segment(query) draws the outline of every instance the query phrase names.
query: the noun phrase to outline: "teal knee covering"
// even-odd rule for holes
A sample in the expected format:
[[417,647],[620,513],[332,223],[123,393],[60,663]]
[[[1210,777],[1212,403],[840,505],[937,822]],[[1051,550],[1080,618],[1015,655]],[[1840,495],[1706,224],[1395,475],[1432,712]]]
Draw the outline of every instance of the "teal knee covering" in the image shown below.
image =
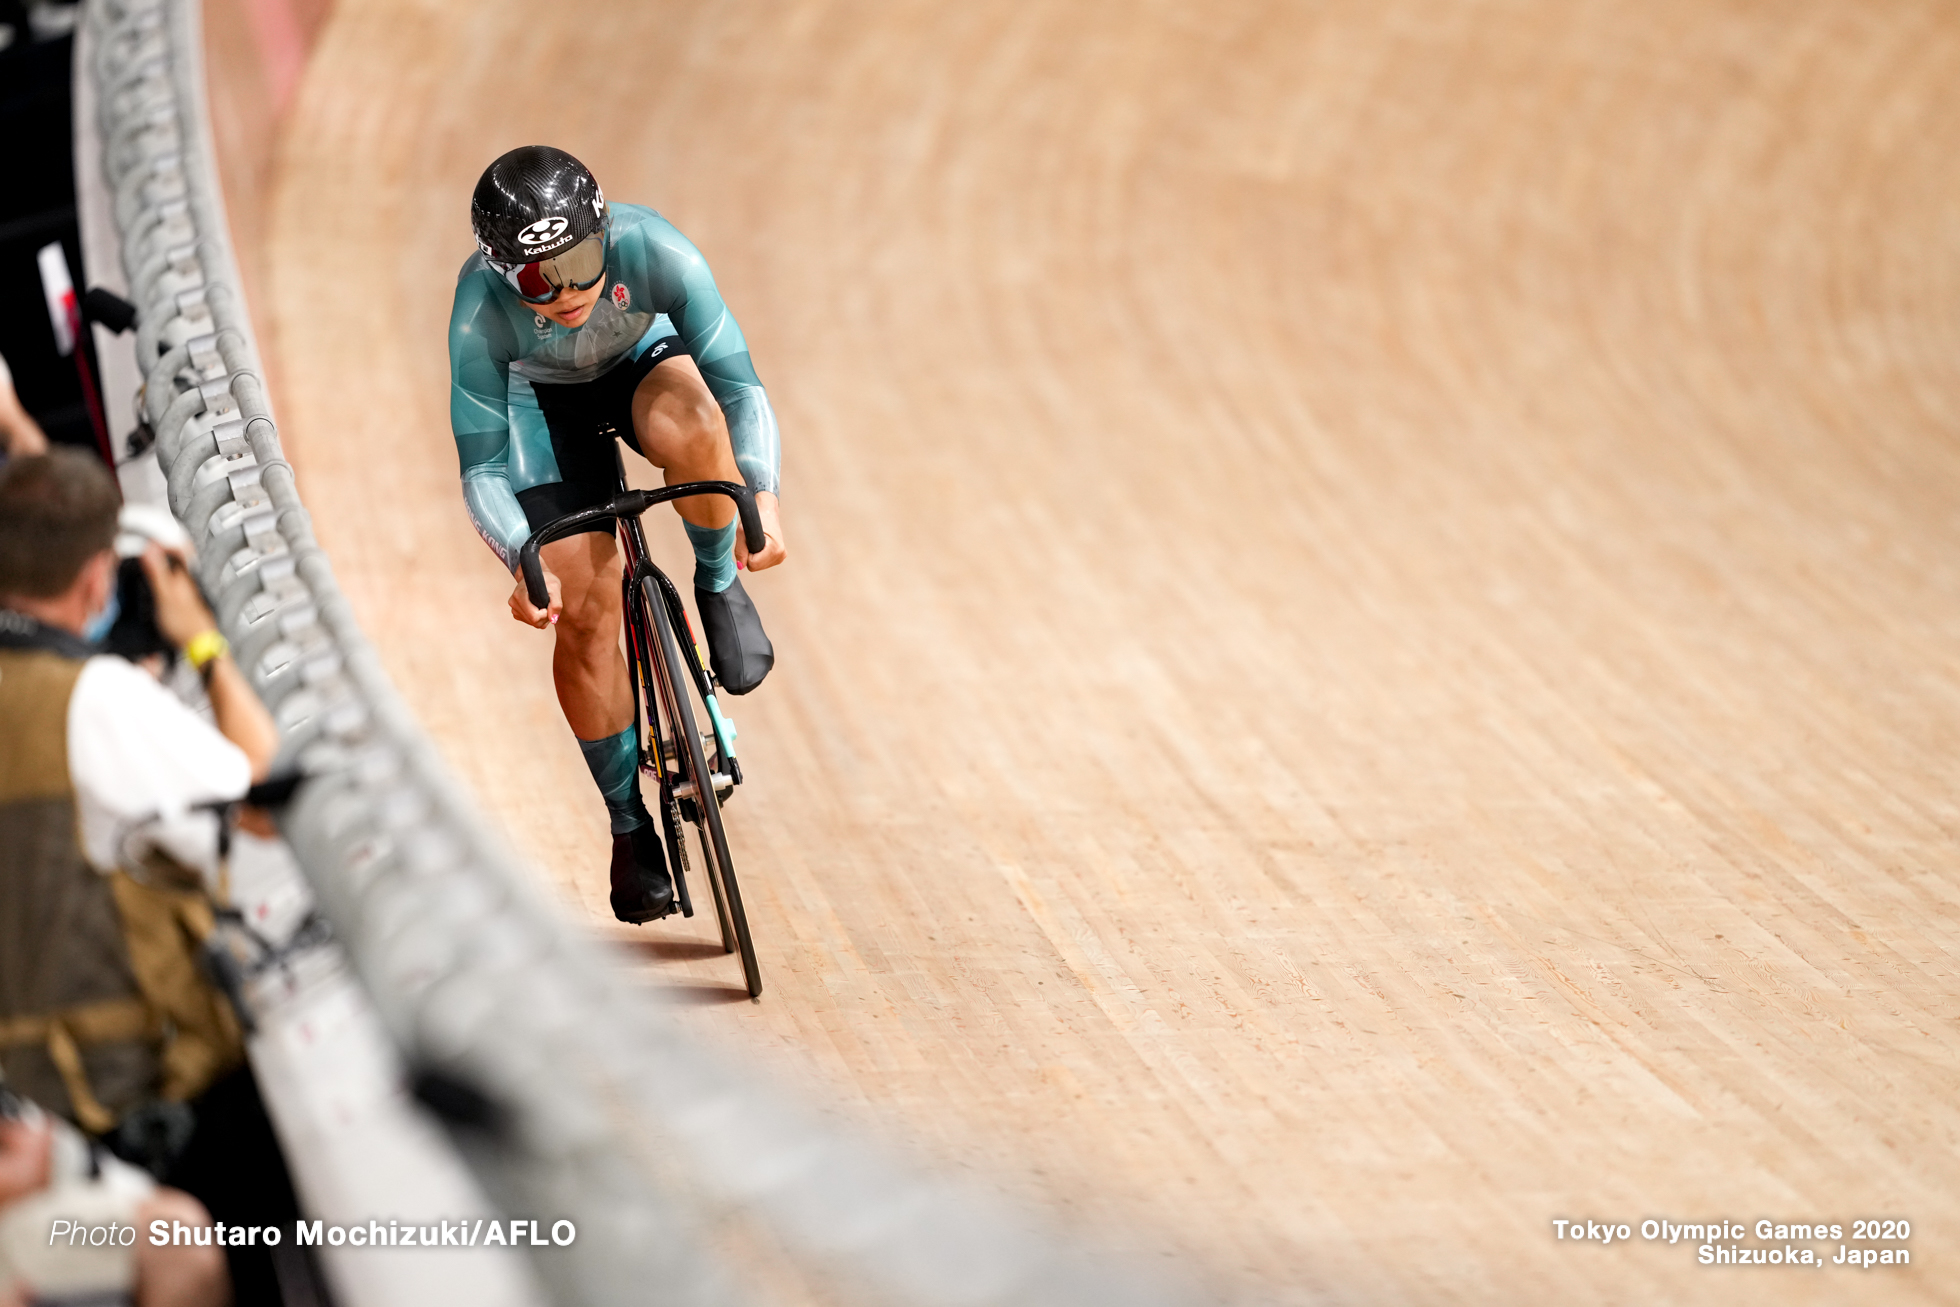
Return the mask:
[[684,522],[684,527],[696,556],[695,586],[713,593],[719,593],[728,589],[736,577],[734,550],[736,523],[717,529],[707,528]]
[[629,727],[617,735],[594,741],[579,740],[579,745],[589,769],[609,811],[611,832],[616,835],[630,832],[651,819],[644,806],[638,782],[635,730]]

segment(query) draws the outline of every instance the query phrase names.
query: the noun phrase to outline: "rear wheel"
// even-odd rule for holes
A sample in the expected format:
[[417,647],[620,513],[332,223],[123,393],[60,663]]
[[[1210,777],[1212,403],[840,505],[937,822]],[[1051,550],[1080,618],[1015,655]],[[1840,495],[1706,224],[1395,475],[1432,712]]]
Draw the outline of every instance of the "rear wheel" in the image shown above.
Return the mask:
[[665,689],[669,690],[674,752],[679,760],[681,780],[674,790],[683,812],[696,825],[706,873],[715,896],[721,921],[724,949],[740,951],[748,995],[758,998],[762,991],[761,978],[720,814],[721,795],[707,761],[694,709],[699,689],[685,662],[678,640],[674,621],[653,577],[641,581],[646,608],[653,614],[660,656],[668,672]]

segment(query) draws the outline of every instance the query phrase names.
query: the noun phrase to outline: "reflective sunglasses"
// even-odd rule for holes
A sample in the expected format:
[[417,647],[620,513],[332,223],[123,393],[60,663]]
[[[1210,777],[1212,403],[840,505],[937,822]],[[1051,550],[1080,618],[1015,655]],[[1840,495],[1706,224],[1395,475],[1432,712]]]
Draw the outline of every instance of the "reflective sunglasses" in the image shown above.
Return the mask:
[[584,291],[604,278],[606,262],[605,234],[603,230],[591,235],[560,254],[545,260],[517,265],[498,265],[505,279],[527,304],[544,304],[552,302],[565,290]]

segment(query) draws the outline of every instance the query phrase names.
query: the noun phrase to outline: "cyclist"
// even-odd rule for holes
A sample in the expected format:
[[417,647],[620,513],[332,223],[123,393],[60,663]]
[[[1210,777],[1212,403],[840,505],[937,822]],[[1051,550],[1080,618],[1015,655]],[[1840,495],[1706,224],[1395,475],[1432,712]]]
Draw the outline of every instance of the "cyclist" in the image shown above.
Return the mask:
[[[675,501],[696,557],[694,590],[715,674],[725,690],[738,695],[755,689],[773,665],[773,650],[736,570],[772,567],[785,559],[778,505],[780,449],[776,421],[740,333],[699,251],[657,212],[637,205],[608,205],[593,175],[571,154],[531,145],[499,156],[482,174],[472,198],[472,224],[479,249],[460,271],[450,325],[451,414],[467,508],[480,535],[515,574],[519,549],[532,531],[550,520],[612,498],[614,434],[663,471],[666,482],[743,479],[755,492],[768,540],[752,555],[737,531],[733,504],[722,495]],[[621,588],[613,523],[609,520],[543,547],[549,604],[537,609],[518,575],[508,604],[515,620],[555,631],[553,673],[558,699],[608,809],[612,835],[611,902],[616,918],[634,924],[665,916],[675,905],[659,830],[642,802],[635,754],[634,703],[619,640]]]

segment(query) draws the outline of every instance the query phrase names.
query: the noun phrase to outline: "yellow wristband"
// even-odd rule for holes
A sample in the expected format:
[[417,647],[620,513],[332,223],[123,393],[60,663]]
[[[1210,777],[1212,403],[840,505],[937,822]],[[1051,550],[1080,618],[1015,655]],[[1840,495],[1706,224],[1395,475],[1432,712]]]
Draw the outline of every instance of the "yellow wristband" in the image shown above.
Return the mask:
[[217,629],[209,629],[193,637],[184,645],[183,653],[193,668],[202,675],[217,659],[229,653],[230,646],[224,636]]

